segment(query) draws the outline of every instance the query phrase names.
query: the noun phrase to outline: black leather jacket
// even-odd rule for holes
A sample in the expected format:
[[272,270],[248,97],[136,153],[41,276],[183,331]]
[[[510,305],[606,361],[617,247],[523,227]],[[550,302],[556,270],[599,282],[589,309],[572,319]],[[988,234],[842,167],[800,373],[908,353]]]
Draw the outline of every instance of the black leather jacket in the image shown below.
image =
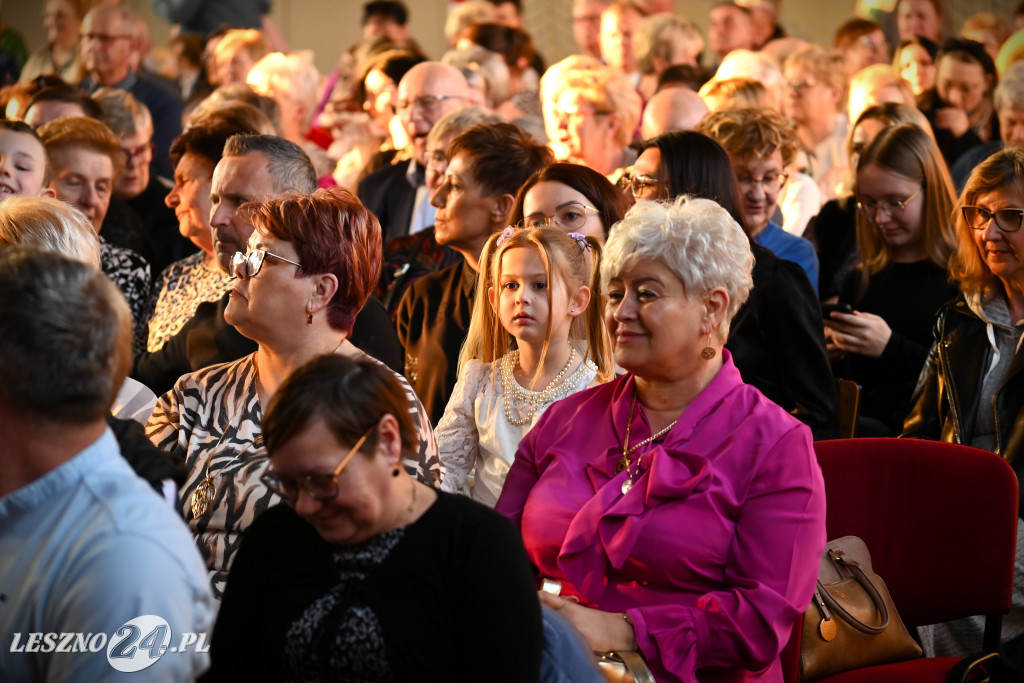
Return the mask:
[[[987,336],[986,323],[971,310],[961,295],[940,310],[935,327],[935,340],[915,390],[910,412],[905,420],[902,436],[937,440],[968,445],[973,438],[975,418],[979,410],[994,410],[997,436],[996,453],[1005,458],[1013,468],[1020,482],[1024,473],[1024,351],[1017,352],[991,406],[980,406],[980,395],[983,379],[992,357],[992,349]],[[1024,518],[1024,501],[1019,506],[1019,512]]]

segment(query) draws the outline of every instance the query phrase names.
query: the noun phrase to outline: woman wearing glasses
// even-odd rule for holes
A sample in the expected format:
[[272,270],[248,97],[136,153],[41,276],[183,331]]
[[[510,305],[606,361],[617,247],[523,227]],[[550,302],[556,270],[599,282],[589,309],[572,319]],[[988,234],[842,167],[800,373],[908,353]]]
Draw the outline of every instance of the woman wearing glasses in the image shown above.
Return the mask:
[[[733,321],[726,345],[745,381],[810,427],[815,439],[834,438],[837,426],[835,389],[820,325],[820,311],[815,296],[799,266],[779,258],[750,239],[755,262],[752,274],[754,287]],[[683,194],[712,199],[728,211],[733,218],[748,233],[740,191],[729,157],[719,144],[705,135],[692,131],[674,131],[647,141],[634,167],[632,189],[635,199],[674,199]]]
[[905,124],[883,129],[859,158],[855,188],[858,211],[857,239],[862,265],[848,275],[840,289],[840,309],[825,316],[825,333],[834,362],[834,375],[854,380],[862,387],[856,436],[888,436],[899,434],[915,381],[926,358],[936,311],[957,292],[947,276],[946,265],[956,245],[949,219],[956,196],[940,152],[931,136],[914,124]]
[[[913,405],[904,423],[903,436],[965,444],[995,452],[1011,463],[1020,481],[1024,470],[1024,382],[1021,343],[1024,314],[1024,234],[1021,230],[1024,213],[1024,149],[1009,147],[992,155],[973,171],[954,210],[956,249],[949,262],[949,271],[961,289],[958,297],[941,308],[934,326],[935,339],[914,393]],[[927,656],[971,651],[982,640],[983,620],[971,618],[920,630]],[[1024,598],[1016,577],[1011,611],[1003,621],[1002,643],[1023,634]],[[1024,543],[1024,524],[1018,519],[1017,566],[1021,566]]]
[[438,492],[408,475],[402,465],[418,453],[418,430],[410,416],[409,389],[392,373],[370,358],[351,358],[346,354],[326,354],[298,369],[283,383],[269,404],[263,425],[270,465],[263,483],[286,503],[264,513],[247,532],[230,578],[211,643],[210,680],[537,681],[541,658],[541,619],[532,573],[516,528],[508,520],[467,499]]
[[807,240],[785,232],[772,218],[776,211],[781,190],[787,179],[786,168],[790,167],[799,150],[799,140],[789,121],[773,111],[765,108],[735,108],[709,113],[698,126],[697,130],[718,142],[728,154],[739,182],[746,230],[754,242],[768,249],[780,258],[796,263],[804,269],[815,292],[818,286],[818,260],[813,247]]
[[628,207],[626,199],[606,177],[587,166],[570,163],[555,163],[530,177],[519,190],[510,222],[526,227],[552,225],[566,232],[576,232],[603,242],[613,224],[622,219]]
[[[243,534],[259,514],[282,501],[260,481],[268,462],[261,429],[263,410],[285,377],[315,356],[330,352],[358,359],[368,357],[348,340],[354,320],[378,280],[381,256],[380,231],[376,218],[347,190],[334,189],[242,206],[242,214],[254,227],[247,254],[236,253],[232,266],[237,279],[225,311],[225,320],[259,345],[256,352],[233,362],[211,366],[180,378],[172,390],[160,398],[147,426],[147,434],[157,446],[180,458],[189,472],[179,495],[183,516],[194,532],[208,568],[215,597],[221,599],[226,579]],[[429,420],[411,387],[399,377],[408,399],[417,442],[404,465],[430,485],[440,485],[441,469]]]

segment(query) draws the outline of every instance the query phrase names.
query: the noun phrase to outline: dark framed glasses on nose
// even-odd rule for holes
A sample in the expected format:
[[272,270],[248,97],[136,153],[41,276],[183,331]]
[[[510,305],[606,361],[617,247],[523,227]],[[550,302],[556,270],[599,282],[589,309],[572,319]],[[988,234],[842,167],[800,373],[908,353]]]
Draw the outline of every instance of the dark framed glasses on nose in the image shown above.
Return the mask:
[[232,258],[232,270],[235,276],[241,278],[252,278],[257,276],[263,266],[266,256],[295,266],[301,268],[301,264],[297,262],[281,256],[272,253],[264,249],[255,249],[247,253],[236,252]]
[[362,446],[372,431],[377,427],[375,423],[366,431],[349,451],[331,474],[311,474],[299,479],[295,479],[277,475],[272,468],[268,468],[261,477],[261,482],[273,493],[279,496],[293,506],[297,501],[300,490],[317,500],[322,502],[333,499],[338,494],[337,479],[346,466]]
[[962,213],[966,222],[972,229],[979,230],[984,229],[993,218],[998,229],[1003,232],[1015,232],[1020,230],[1024,216],[1024,209],[1014,208],[1004,208],[993,212],[979,206],[962,206]]

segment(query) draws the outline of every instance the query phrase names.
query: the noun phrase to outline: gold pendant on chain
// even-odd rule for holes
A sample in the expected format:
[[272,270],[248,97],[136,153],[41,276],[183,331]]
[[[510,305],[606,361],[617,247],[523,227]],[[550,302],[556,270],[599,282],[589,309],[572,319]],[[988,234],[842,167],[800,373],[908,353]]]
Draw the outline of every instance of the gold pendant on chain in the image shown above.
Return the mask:
[[215,491],[211,476],[207,476],[199,484],[191,496],[191,510],[194,518],[198,518],[205,514],[214,499]]

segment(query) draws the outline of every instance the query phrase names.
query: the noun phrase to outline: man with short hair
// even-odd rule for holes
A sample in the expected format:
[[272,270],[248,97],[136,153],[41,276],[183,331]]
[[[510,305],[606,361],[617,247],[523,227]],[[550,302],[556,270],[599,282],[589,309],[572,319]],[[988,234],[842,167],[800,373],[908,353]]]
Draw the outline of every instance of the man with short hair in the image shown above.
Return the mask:
[[128,91],[149,109],[153,117],[154,130],[153,141],[157,148],[150,168],[157,176],[170,177],[173,172],[169,158],[170,143],[181,133],[182,104],[177,94],[149,76],[133,68],[137,25],[135,12],[125,7],[103,3],[92,8],[83,19],[81,48],[83,65],[88,75],[79,86],[91,94],[101,87],[113,87]]
[[724,0],[713,5],[710,11],[708,34],[708,42],[710,48],[720,62],[730,52],[737,49],[753,50],[756,46],[756,36],[752,17],[749,9],[730,0]]
[[397,45],[405,45],[409,38],[408,21],[408,11],[404,3],[399,0],[373,0],[363,5],[362,33],[364,40],[372,40],[378,38],[384,38]]
[[[211,185],[211,219],[215,254],[222,271],[232,273],[232,258],[236,252],[246,253],[249,238],[255,228],[239,214],[238,208],[247,202],[262,201],[291,192],[310,195],[316,188],[316,176],[310,159],[298,145],[283,138],[271,135],[234,135],[225,144],[222,157],[214,169]],[[225,294],[219,301],[198,304],[194,317],[157,352],[140,354],[136,359],[132,375],[159,395],[170,389],[181,375],[217,363],[233,361],[256,350],[256,343],[243,336],[225,322],[223,314],[230,297]],[[372,297],[356,319],[351,338],[353,344],[391,367],[401,369],[401,352],[386,312],[378,301]]]
[[572,11],[573,33],[577,45],[579,54],[600,58],[601,54],[599,38],[602,12],[610,4],[610,0],[574,0]]
[[533,174],[551,163],[553,158],[549,148],[537,144],[523,131],[512,123],[501,122],[474,126],[454,139],[448,152],[449,160],[443,181],[430,199],[436,208],[435,237],[438,244],[450,246],[464,257],[463,261],[419,279],[403,296],[395,316],[399,339],[405,351],[405,376],[412,385],[435,425],[441,418],[456,381],[457,359],[470,322],[481,250],[491,234],[506,227],[514,206],[514,198],[522,184]]
[[[175,652],[185,633],[208,640],[213,618],[212,599],[204,565],[187,528],[178,516],[123,459],[106,419],[130,362],[130,317],[127,305],[111,281],[91,265],[18,245],[0,251],[0,403],[0,431],[3,435],[0,471],[0,631],[6,640],[0,650],[0,670],[8,680],[107,680],[119,675],[107,655],[114,642],[125,644],[123,665],[158,660],[131,676],[141,681],[193,680],[208,667],[208,656],[194,647]],[[90,646],[85,652],[72,643],[78,633],[86,637]],[[141,627],[135,640],[130,640],[134,622]]]
[[638,61],[633,46],[634,40],[643,19],[643,14],[637,5],[631,0],[617,0],[603,11],[601,17],[599,40],[601,55],[605,63],[628,76],[635,87],[639,85],[640,73]]
[[434,124],[446,114],[467,105],[470,97],[470,88],[465,78],[457,68],[440,62],[424,62],[411,68],[401,80],[396,93],[395,108],[412,146],[412,158],[377,170],[360,182],[357,194],[369,210],[375,214],[380,222],[385,244],[390,238],[415,233],[434,224],[434,212],[425,183],[425,164],[426,138]]

